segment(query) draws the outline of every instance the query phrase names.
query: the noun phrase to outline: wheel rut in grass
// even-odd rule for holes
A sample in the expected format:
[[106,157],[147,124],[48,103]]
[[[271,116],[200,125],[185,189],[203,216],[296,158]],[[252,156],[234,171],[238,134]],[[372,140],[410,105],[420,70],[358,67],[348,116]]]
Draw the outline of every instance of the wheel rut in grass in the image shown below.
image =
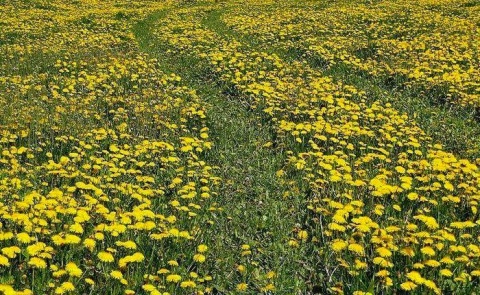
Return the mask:
[[[168,50],[168,45],[156,41],[152,31],[153,26],[169,13],[173,12],[174,8],[153,13],[135,25],[133,30],[141,50],[157,59],[162,70],[167,73],[174,73],[181,76],[184,84],[195,91],[204,100],[209,104],[207,116],[209,121],[210,135],[214,145],[206,156],[207,160],[216,166],[216,174],[224,180],[216,200],[223,209],[223,213],[218,214],[215,222],[209,230],[211,236],[205,235],[205,239],[216,255],[216,265],[211,269],[216,269],[218,290],[222,291],[234,288],[234,275],[242,245],[247,244],[253,248],[251,261],[266,272],[272,270],[277,273],[278,289],[287,290],[296,290],[299,283],[294,281],[291,265],[297,261],[299,253],[285,251],[290,233],[296,222],[295,218],[289,216],[296,205],[283,199],[285,187],[278,182],[276,173],[285,163],[286,155],[280,150],[271,148],[270,144],[274,139],[274,132],[268,120],[261,110],[252,110],[244,98],[233,90],[215,80],[200,59],[188,55],[176,56],[165,54]],[[214,10],[203,22],[209,23],[212,16],[216,19]],[[228,30],[221,35],[229,37]]]
[[316,58],[306,56],[299,50],[288,50],[281,48],[267,47],[254,37],[243,35],[229,27],[223,22],[222,17],[229,10],[212,10],[204,20],[203,25],[219,34],[231,36],[245,44],[262,51],[277,55],[286,61],[304,61],[313,69],[321,71],[325,76],[329,76],[336,80],[353,86],[366,93],[367,102],[371,103],[378,101],[389,103],[400,112],[405,113],[412,119],[436,142],[443,144],[446,150],[465,158],[480,158],[480,126],[477,112],[474,108],[442,102],[435,98],[406,88],[398,83],[387,83],[379,78],[375,78],[368,74],[339,63],[326,69],[324,62]]

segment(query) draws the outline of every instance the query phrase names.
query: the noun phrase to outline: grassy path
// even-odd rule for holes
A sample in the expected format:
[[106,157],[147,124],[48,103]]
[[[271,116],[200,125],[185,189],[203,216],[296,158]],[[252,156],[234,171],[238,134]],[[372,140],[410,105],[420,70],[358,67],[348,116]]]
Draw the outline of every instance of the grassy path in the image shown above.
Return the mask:
[[[293,214],[301,205],[301,200],[284,200],[283,195],[285,189],[278,181],[275,174],[283,165],[286,157],[281,151],[269,147],[274,135],[269,124],[261,111],[251,110],[246,102],[225,85],[219,85],[205,69],[200,60],[187,56],[172,56],[164,53],[168,50],[163,44],[156,43],[151,31],[152,26],[170,11],[166,10],[152,14],[135,26],[134,32],[141,50],[158,59],[162,70],[168,73],[175,73],[181,76],[185,84],[196,90],[198,95],[210,105],[208,113],[210,133],[213,138],[214,146],[207,156],[208,161],[217,166],[217,173],[224,181],[218,198],[219,206],[224,209],[223,215],[219,215],[211,229],[211,234],[205,235],[206,243],[212,246],[218,263],[211,269],[217,269],[219,285],[218,290],[233,289],[232,283],[242,245],[247,244],[253,248],[253,254],[249,262],[261,265],[264,269],[277,271],[278,289],[284,291],[298,289],[299,282],[295,281],[296,275],[287,271],[298,271],[292,265],[299,262],[301,254],[285,250],[291,231],[295,226],[295,218]],[[209,15],[215,20],[215,12]],[[222,277],[225,273],[231,276]]]

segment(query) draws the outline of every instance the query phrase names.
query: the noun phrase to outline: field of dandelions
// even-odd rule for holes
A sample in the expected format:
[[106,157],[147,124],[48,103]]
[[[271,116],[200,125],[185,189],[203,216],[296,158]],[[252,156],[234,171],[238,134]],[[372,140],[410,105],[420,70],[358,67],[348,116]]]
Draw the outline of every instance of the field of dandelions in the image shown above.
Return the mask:
[[265,0],[208,1],[182,0],[0,0],[0,294],[354,294],[480,294],[480,2],[476,0]]

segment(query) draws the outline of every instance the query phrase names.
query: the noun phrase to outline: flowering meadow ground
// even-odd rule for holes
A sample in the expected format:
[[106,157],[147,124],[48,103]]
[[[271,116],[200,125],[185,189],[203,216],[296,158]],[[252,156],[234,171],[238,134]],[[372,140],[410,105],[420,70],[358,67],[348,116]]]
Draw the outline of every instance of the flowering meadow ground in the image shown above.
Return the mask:
[[343,0],[307,1],[81,0],[0,0],[0,294],[480,294],[480,286],[480,50],[480,3],[476,0]]

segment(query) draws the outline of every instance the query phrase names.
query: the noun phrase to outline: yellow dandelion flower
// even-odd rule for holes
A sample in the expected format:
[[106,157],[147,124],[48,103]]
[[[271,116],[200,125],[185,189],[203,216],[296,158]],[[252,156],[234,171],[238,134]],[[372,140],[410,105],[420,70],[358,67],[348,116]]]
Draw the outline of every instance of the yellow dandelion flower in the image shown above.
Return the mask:
[[480,277],[480,270],[475,270],[471,272],[470,275],[476,277]]
[[445,277],[449,277],[453,276],[453,273],[448,269],[444,269],[440,270],[440,275]]
[[441,263],[435,260],[431,259],[430,259],[426,261],[425,260],[424,264],[430,267],[437,267],[441,265]]
[[380,247],[376,249],[376,252],[382,257],[390,257],[392,256],[392,252],[388,249],[384,247]]
[[124,241],[126,242],[117,241],[115,244],[118,246],[125,247],[125,248],[134,250],[137,249],[137,246],[135,242],[133,241]]
[[403,283],[400,286],[401,289],[403,290],[410,291],[415,289],[416,287],[417,289],[417,284],[413,283],[415,282],[408,281]]
[[423,285],[432,290],[436,293],[439,294],[439,290],[440,291],[436,285],[435,282],[434,282],[430,280],[424,280]]
[[452,234],[444,230],[444,231],[441,232],[442,237],[449,241],[454,242],[456,242],[456,239],[455,235]]
[[384,210],[384,206],[380,204],[377,204],[374,209],[374,212],[375,214],[380,216],[383,215]]
[[36,268],[45,269],[47,266],[46,261],[42,259],[37,257],[33,257],[28,261],[28,265],[32,266]]
[[410,256],[411,257],[415,256],[415,253],[413,249],[409,247],[407,247],[403,248],[400,252],[402,254],[406,256]]
[[375,275],[379,277],[385,277],[389,276],[390,272],[387,270],[382,270],[378,271]]
[[413,266],[414,269],[421,269],[425,268],[425,265],[422,263],[414,263]]
[[244,283],[239,283],[241,284],[237,284],[236,289],[238,291],[242,292],[247,290],[248,286],[248,284]]
[[131,257],[132,257],[132,262],[140,262],[144,260],[145,258],[143,254],[139,252],[134,253]]
[[368,266],[368,264],[357,259],[355,261],[355,267],[357,270],[362,269],[366,269]]
[[459,276],[455,277],[454,280],[456,282],[460,282],[465,283],[471,280],[471,278],[469,274],[464,272],[462,272]]
[[71,262],[70,262],[66,265],[65,269],[68,273],[70,276],[75,277],[79,277],[81,276],[83,272],[82,271],[75,263]]
[[291,239],[288,241],[288,245],[293,248],[299,247],[299,244],[297,240]]
[[27,244],[31,242],[32,239],[27,233],[23,232],[16,235],[17,240],[21,243]]
[[337,240],[333,242],[331,246],[332,250],[336,252],[342,251],[344,249],[348,246],[348,243],[342,240]]
[[450,182],[446,181],[444,184],[444,188],[448,190],[448,191],[452,191],[454,190],[454,186]]
[[61,284],[59,288],[58,286],[55,291],[55,294],[63,294],[67,292],[74,291],[75,289],[74,285],[70,282],[65,282]]
[[203,263],[206,259],[206,257],[202,254],[195,254],[193,258],[194,260],[195,261],[201,263]]
[[389,267],[387,268],[393,267],[393,263],[392,263],[386,259],[382,257],[376,257],[373,259],[373,263],[382,267]]
[[179,282],[182,278],[180,275],[176,274],[171,274],[166,277],[167,282],[171,282],[175,283]]
[[0,240],[9,240],[13,238],[14,238],[15,235],[11,232],[7,232],[3,233],[0,233]]
[[329,223],[328,226],[329,229],[333,231],[345,232],[346,231],[346,227],[342,225],[335,223]]
[[120,271],[114,270],[110,272],[110,276],[115,279],[119,280],[123,279],[123,275]]
[[0,265],[3,266],[10,266],[10,265],[9,261],[7,257],[3,255],[0,255]]
[[449,248],[451,252],[456,252],[467,253],[467,251],[466,247],[460,245],[456,246],[458,245],[451,245]]
[[125,268],[130,261],[131,263],[130,256],[125,256],[127,257],[121,258],[119,259],[118,266],[121,268]]
[[425,255],[430,256],[434,256],[436,254],[435,250],[431,247],[429,246],[425,246],[427,247],[422,247],[420,251]]
[[190,281],[190,280],[188,281],[183,281],[180,285],[181,288],[194,288],[196,287],[196,283],[194,281]]
[[419,197],[417,193],[413,192],[412,192],[408,194],[407,197],[408,199],[414,201],[412,200],[417,200]]
[[349,250],[359,255],[364,255],[364,249],[362,245],[355,243],[353,243],[348,245],[348,250]]
[[67,271],[63,270],[57,270],[59,271],[55,271],[52,273],[53,277],[58,278],[62,277],[62,276],[67,274]]
[[65,243],[70,244],[79,244],[81,242],[81,238],[78,237],[78,236],[70,234],[67,234],[64,239]]
[[114,262],[114,258],[112,254],[111,253],[102,251],[97,254],[97,256],[102,262],[106,262],[109,263]]
[[297,235],[298,238],[303,241],[307,240],[308,236],[308,235],[307,231],[301,230],[303,231],[299,231]]
[[389,287],[393,285],[393,280],[389,277],[387,277],[383,280],[385,280],[385,284],[388,288]]
[[159,269],[157,272],[157,274],[166,274],[170,272],[168,269],[162,268],[163,269]]
[[246,269],[244,265],[238,265],[237,267],[237,271],[241,273],[243,273],[247,270]]
[[85,231],[84,230],[81,224],[77,223],[76,223],[72,225],[71,225],[69,229],[70,231],[76,233],[81,234]]
[[245,250],[241,252],[242,257],[243,256],[247,256],[252,254],[252,251],[250,250]]
[[262,288],[263,293],[264,292],[273,291],[275,290],[275,288],[274,284],[270,283],[271,284],[268,284]]
[[273,279],[276,275],[277,274],[273,271],[269,271],[266,275],[266,278],[269,279]]
[[412,223],[408,223],[406,226],[406,229],[413,232],[417,230],[418,228],[418,226],[417,225]]
[[197,249],[199,253],[203,253],[207,251],[208,249],[207,245],[202,244],[198,246]]
[[417,284],[424,284],[422,283],[426,280],[416,271],[412,271],[408,273],[407,273],[406,277],[412,281]]
[[157,289],[154,285],[150,284],[146,284],[142,286],[142,289],[148,292],[151,292],[157,290]]
[[430,216],[421,215],[417,215],[413,218],[421,221],[430,229],[437,229],[439,228],[439,224],[437,223],[436,219]]
[[92,239],[88,238],[84,240],[83,244],[88,250],[92,252],[94,249],[96,245],[96,241]]
[[459,229],[469,228],[476,227],[474,226],[478,225],[471,221],[466,221],[462,222],[451,222],[450,225],[451,227]]

